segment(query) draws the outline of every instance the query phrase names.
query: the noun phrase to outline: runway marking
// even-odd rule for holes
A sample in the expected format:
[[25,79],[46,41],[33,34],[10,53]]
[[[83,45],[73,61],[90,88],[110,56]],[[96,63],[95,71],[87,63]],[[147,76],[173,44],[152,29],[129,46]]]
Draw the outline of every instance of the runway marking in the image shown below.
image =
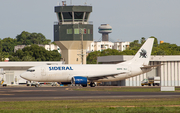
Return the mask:
[[41,92],[39,91],[43,92],[41,91],[45,92],[52,91],[57,91],[55,90],[13,90],[9,92],[33,92],[31,91],[36,92]]
[[138,107],[136,106],[108,106],[106,107],[111,107],[115,108],[120,107]]
[[67,88],[64,90],[73,91],[73,89],[71,88]]
[[166,107],[180,107],[180,105],[163,105]]
[[[180,107],[180,105],[161,105],[157,106],[147,106],[150,107],[162,107],[160,106],[167,107]],[[108,107],[116,108],[119,107],[141,107],[139,106],[105,106]]]
[[13,94],[0,94],[1,95],[15,95]]

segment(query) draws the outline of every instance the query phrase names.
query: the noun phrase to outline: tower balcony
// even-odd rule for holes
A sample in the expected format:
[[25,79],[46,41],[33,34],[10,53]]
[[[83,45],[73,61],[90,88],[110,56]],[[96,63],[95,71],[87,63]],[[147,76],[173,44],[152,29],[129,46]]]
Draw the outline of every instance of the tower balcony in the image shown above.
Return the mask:
[[58,21],[54,22],[54,25],[58,25],[67,24],[89,24],[93,25],[93,21],[90,21],[86,22],[88,21],[84,22],[81,20],[72,21],[72,20],[73,19],[69,20],[62,22],[63,21],[57,22]]

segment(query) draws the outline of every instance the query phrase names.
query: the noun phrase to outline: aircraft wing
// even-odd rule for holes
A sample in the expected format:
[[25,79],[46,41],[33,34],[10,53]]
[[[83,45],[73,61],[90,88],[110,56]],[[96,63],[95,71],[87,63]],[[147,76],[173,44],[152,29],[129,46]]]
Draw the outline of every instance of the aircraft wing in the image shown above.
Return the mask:
[[86,79],[90,80],[94,80],[103,79],[108,77],[112,77],[116,78],[114,77],[120,74],[124,74],[128,72],[120,72],[122,73],[110,74],[104,75],[92,76],[88,76],[88,78]]
[[141,67],[141,69],[145,69],[155,67],[157,67],[165,64],[159,64],[157,65],[153,65],[145,66]]

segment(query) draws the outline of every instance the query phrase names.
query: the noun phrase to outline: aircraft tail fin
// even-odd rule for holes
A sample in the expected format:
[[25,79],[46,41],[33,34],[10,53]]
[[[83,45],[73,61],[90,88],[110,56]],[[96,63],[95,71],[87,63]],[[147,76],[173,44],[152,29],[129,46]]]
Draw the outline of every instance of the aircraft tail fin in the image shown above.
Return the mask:
[[148,65],[149,63],[149,62],[151,55],[152,48],[153,46],[154,38],[148,38],[146,41],[138,51],[135,55],[133,59],[131,61],[132,63],[136,63],[136,62],[141,64],[142,65]]

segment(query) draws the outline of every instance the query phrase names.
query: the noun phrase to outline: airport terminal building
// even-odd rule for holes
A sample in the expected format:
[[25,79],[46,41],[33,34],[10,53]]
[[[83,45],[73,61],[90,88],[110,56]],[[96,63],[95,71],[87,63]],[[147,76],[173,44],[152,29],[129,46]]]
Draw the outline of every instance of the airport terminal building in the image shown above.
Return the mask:
[[2,81],[2,80],[6,82],[8,86],[9,85],[14,85],[25,84],[27,80],[21,78],[20,75],[21,74],[27,70],[28,69],[35,66],[48,65],[55,65],[62,64],[62,62],[58,61],[54,62],[53,61],[49,62],[0,62],[0,70],[1,68],[0,73],[1,73],[0,76],[0,81]]
[[[150,60],[150,64],[148,65],[151,65],[164,64],[160,66],[147,73],[143,74],[133,77],[123,80],[115,82],[109,82],[103,84],[105,85],[111,85],[128,86],[141,86],[141,81],[149,77],[160,77],[160,85],[163,86],[180,86],[180,56],[178,55],[166,55],[162,56],[158,55],[160,56],[151,56]],[[106,56],[98,57],[97,61],[98,63],[107,64],[114,64],[122,62],[129,60],[133,58],[133,56],[127,55],[118,55],[114,56]]]

